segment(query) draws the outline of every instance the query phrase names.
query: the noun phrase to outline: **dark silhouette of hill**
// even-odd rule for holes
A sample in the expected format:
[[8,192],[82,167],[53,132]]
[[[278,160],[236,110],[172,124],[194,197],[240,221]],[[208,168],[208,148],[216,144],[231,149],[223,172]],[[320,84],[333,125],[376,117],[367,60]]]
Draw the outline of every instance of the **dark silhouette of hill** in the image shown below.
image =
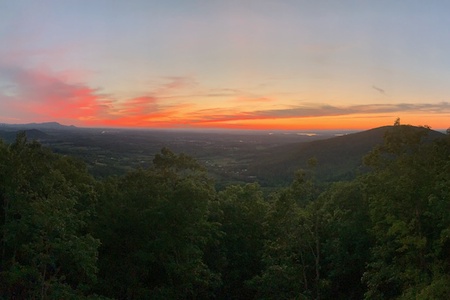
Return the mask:
[[[248,169],[248,173],[254,174],[258,180],[264,185],[270,185],[284,184],[292,180],[296,171],[300,169],[308,169],[308,160],[314,158],[318,161],[315,170],[315,175],[318,180],[328,182],[340,180],[352,179],[359,172],[363,171],[362,158],[377,145],[381,144],[385,133],[391,126],[384,126],[369,130],[321,140],[304,143],[300,143],[285,145],[273,148],[255,159]],[[436,131],[431,130],[427,138],[431,140],[444,136],[444,134]]]
[[13,142],[16,138],[17,134],[22,131],[24,131],[26,134],[28,140],[37,140],[39,141],[48,139],[50,136],[42,131],[37,129],[24,129],[26,130],[9,130],[11,131],[4,130],[0,130],[0,139],[2,139],[9,143]]
[[10,128],[14,128],[35,129],[50,129],[57,130],[68,129],[72,129],[76,128],[76,127],[72,125],[68,126],[67,125],[63,125],[57,122],[44,122],[42,123],[37,123],[17,124],[2,124],[2,127]]

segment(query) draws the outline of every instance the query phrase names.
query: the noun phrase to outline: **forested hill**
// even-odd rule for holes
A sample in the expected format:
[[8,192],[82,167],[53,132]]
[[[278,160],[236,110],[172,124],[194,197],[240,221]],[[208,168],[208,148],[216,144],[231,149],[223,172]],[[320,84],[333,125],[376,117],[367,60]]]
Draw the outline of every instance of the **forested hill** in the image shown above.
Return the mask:
[[[351,180],[319,185],[308,172],[297,172],[290,185],[266,195],[257,183],[228,185],[218,192],[206,169],[193,158],[184,154],[177,154],[166,148],[155,154],[151,166],[131,170],[127,174],[106,179],[95,179],[88,171],[87,164],[68,155],[57,154],[35,141],[29,142],[21,132],[13,143],[0,142],[0,299],[239,299],[335,299],[339,300],[380,299],[450,299],[450,134],[435,139],[429,128],[398,125],[385,128],[382,142],[364,157],[367,172]],[[342,141],[350,137],[342,137],[333,141]],[[368,132],[376,135],[379,130]]]
[[56,130],[72,129],[76,128],[76,127],[72,125],[68,126],[67,125],[63,125],[57,122],[45,122],[41,123],[36,123],[16,124],[0,124],[0,128],[4,127],[8,128],[27,129],[58,129]]
[[[331,182],[339,180],[346,180],[354,178],[359,172],[363,171],[363,157],[376,146],[382,144],[385,135],[387,131],[391,130],[393,126],[384,126],[365,131],[343,135],[327,139],[314,141],[303,143],[290,144],[268,149],[264,152],[256,155],[254,162],[250,164],[248,171],[253,174],[265,185],[272,185],[283,184],[292,180],[296,170],[308,168],[308,161],[313,158],[317,162],[314,171],[318,180],[322,181]],[[430,141],[445,136],[441,132],[430,130],[425,140]],[[420,131],[421,127],[408,126],[413,130]]]
[[0,139],[2,139],[8,142],[13,142],[16,138],[17,134],[20,132],[24,132],[29,140],[41,140],[49,138],[49,135],[42,131],[37,129],[26,129],[24,130],[7,130],[9,131],[4,130],[0,130]]

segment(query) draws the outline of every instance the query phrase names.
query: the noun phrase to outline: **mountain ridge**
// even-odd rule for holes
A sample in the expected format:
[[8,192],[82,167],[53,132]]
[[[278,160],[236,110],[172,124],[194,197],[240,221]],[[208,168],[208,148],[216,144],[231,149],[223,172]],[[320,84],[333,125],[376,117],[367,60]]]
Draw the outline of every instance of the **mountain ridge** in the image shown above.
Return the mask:
[[31,123],[15,124],[1,123],[0,126],[4,128],[21,128],[34,129],[32,128],[39,129],[72,129],[77,128],[76,126],[72,125],[64,125],[58,122],[45,122],[37,123],[35,122]]
[[[297,169],[308,169],[308,159],[314,158],[318,161],[314,172],[322,181],[331,181],[351,179],[358,173],[362,166],[362,158],[376,146],[382,143],[386,131],[394,126],[382,126],[367,130],[326,139],[307,142],[284,145],[270,149],[255,159],[255,163],[249,167],[249,173],[253,173],[260,180],[267,180],[273,183],[291,181]],[[438,131],[430,130],[428,135],[428,139],[434,139],[446,135]],[[420,128],[416,126],[411,127]]]

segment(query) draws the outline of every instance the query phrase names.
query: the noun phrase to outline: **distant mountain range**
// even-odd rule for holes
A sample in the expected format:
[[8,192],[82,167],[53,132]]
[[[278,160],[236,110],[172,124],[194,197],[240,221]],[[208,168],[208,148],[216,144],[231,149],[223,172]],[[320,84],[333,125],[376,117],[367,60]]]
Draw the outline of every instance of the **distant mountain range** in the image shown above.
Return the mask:
[[0,128],[16,128],[35,129],[72,129],[77,128],[73,125],[68,126],[64,125],[63,125],[57,122],[45,122],[43,123],[37,123],[17,124],[10,124],[2,123],[0,124]]
[[15,140],[16,136],[19,131],[25,131],[26,135],[29,140],[36,140],[40,141],[45,140],[52,137],[48,133],[55,131],[62,131],[72,129],[76,129],[78,128],[72,125],[70,126],[63,125],[57,122],[46,122],[44,123],[38,123],[16,124],[12,124],[0,123],[0,138],[8,142],[12,142]]

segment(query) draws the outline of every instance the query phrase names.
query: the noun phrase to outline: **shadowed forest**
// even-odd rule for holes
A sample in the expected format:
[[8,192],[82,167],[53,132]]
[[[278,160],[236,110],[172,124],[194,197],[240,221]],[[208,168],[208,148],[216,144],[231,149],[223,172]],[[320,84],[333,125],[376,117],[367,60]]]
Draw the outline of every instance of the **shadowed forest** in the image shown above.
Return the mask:
[[[274,183],[269,190],[257,182],[222,183],[219,187],[205,164],[188,155],[164,147],[154,156],[151,164],[135,167],[115,176],[95,176],[87,163],[75,156],[55,152],[38,142],[29,140],[23,131],[12,142],[0,141],[0,256],[0,299],[450,299],[450,134],[435,135],[429,128],[396,124],[386,128],[379,143],[365,154],[359,171],[333,180],[333,169],[321,167],[321,158],[312,156],[295,166],[303,166],[291,174],[290,183],[283,186],[275,178],[265,177],[267,182]],[[291,172],[292,162],[284,159],[297,153],[284,145],[285,156],[266,164],[254,165],[254,172],[269,173],[276,165]],[[316,145],[326,145],[326,141],[319,141],[309,148],[314,155]],[[343,167],[335,167],[336,172],[343,172]]]

